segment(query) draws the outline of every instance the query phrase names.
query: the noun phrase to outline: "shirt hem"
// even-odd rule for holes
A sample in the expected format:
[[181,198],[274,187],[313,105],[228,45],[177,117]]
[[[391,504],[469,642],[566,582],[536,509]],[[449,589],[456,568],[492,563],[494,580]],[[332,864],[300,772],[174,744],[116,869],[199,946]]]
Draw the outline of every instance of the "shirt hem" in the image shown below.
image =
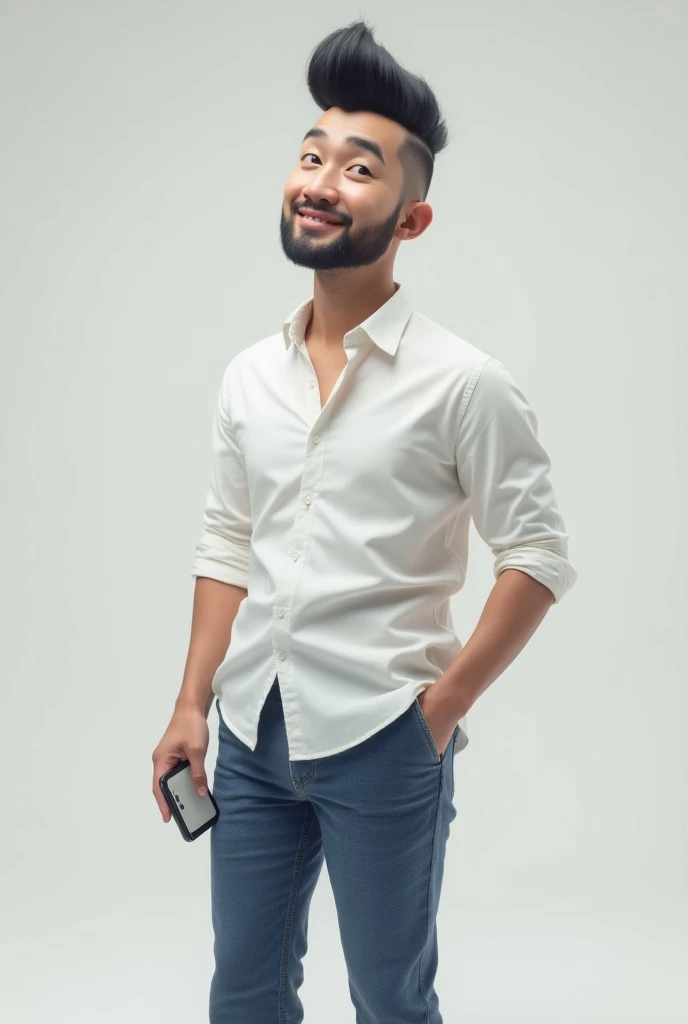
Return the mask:
[[[405,713],[416,700],[416,695],[403,709],[351,744],[327,751],[295,757],[288,750],[290,761],[311,760],[327,757],[353,749],[395,721]],[[256,750],[257,740],[249,741],[230,721],[222,710],[221,703],[218,696],[217,701],[217,707],[223,722],[232,733],[252,751]],[[466,732],[458,724],[458,731],[454,751],[454,757],[468,746],[469,738]]]

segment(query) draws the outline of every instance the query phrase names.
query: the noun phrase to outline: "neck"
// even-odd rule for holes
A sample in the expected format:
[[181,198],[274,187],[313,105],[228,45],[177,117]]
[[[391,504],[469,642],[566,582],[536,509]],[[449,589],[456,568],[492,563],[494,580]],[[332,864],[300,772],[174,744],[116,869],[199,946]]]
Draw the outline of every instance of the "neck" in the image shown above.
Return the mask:
[[[313,306],[310,320],[305,335],[306,342],[313,341],[324,348],[335,349],[343,346],[343,339],[346,333],[360,324],[392,297],[397,289],[390,268],[382,275],[363,277],[355,272],[348,273],[316,271],[314,279]],[[369,267],[360,270],[370,271]]]

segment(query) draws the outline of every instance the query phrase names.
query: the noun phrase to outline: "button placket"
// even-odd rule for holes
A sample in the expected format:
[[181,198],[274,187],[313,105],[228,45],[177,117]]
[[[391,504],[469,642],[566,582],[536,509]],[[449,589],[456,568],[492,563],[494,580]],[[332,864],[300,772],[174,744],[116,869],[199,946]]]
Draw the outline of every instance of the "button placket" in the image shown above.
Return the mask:
[[[305,550],[310,528],[308,521],[301,516],[311,511],[315,495],[309,491],[301,496],[302,500],[298,508],[293,527],[289,548],[290,561],[295,567]],[[288,621],[280,628],[275,622],[275,649],[280,662],[286,663],[280,677],[285,685],[285,694],[289,685],[289,660],[290,651]],[[323,436],[318,434],[312,438],[313,444],[307,448],[306,457],[302,478],[302,488],[305,489],[316,480],[321,468],[315,452]],[[289,610],[288,601],[292,598],[296,583],[295,575],[287,574],[276,596],[275,606],[277,611],[277,618],[284,620]],[[321,412],[319,405],[314,410],[313,424]],[[287,598],[287,606],[282,605]],[[314,456],[309,461],[308,455]],[[283,606],[277,608],[278,603]]]

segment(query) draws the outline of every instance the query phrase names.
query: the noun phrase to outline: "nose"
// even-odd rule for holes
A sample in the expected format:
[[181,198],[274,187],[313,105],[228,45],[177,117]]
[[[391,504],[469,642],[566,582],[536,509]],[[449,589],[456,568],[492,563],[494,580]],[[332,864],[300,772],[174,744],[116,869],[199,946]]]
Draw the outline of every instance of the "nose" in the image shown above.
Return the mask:
[[326,173],[322,168],[318,178],[314,175],[309,179],[308,186],[302,190],[302,198],[298,206],[311,204],[322,209],[331,208],[334,216],[336,212],[340,197],[338,190],[327,182]]

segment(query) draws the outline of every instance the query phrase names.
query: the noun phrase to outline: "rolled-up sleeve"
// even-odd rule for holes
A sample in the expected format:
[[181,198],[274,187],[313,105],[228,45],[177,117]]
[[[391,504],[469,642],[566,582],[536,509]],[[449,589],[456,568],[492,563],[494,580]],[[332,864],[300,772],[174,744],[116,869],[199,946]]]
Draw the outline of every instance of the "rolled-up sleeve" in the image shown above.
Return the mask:
[[212,453],[211,472],[204,513],[204,531],[197,544],[191,575],[195,577],[207,577],[248,589],[248,573],[252,527],[249,490],[244,459],[232,433],[231,420],[227,407],[226,382],[228,368],[223,378],[212,420]]
[[455,451],[458,480],[469,501],[472,516],[477,532],[490,548],[495,558],[494,571],[495,580],[506,567],[519,569],[548,587],[558,603],[574,583],[578,574],[568,558],[568,538],[549,477],[551,462],[539,440],[537,419],[525,396],[504,365],[491,356],[476,368],[466,388],[456,439]]

